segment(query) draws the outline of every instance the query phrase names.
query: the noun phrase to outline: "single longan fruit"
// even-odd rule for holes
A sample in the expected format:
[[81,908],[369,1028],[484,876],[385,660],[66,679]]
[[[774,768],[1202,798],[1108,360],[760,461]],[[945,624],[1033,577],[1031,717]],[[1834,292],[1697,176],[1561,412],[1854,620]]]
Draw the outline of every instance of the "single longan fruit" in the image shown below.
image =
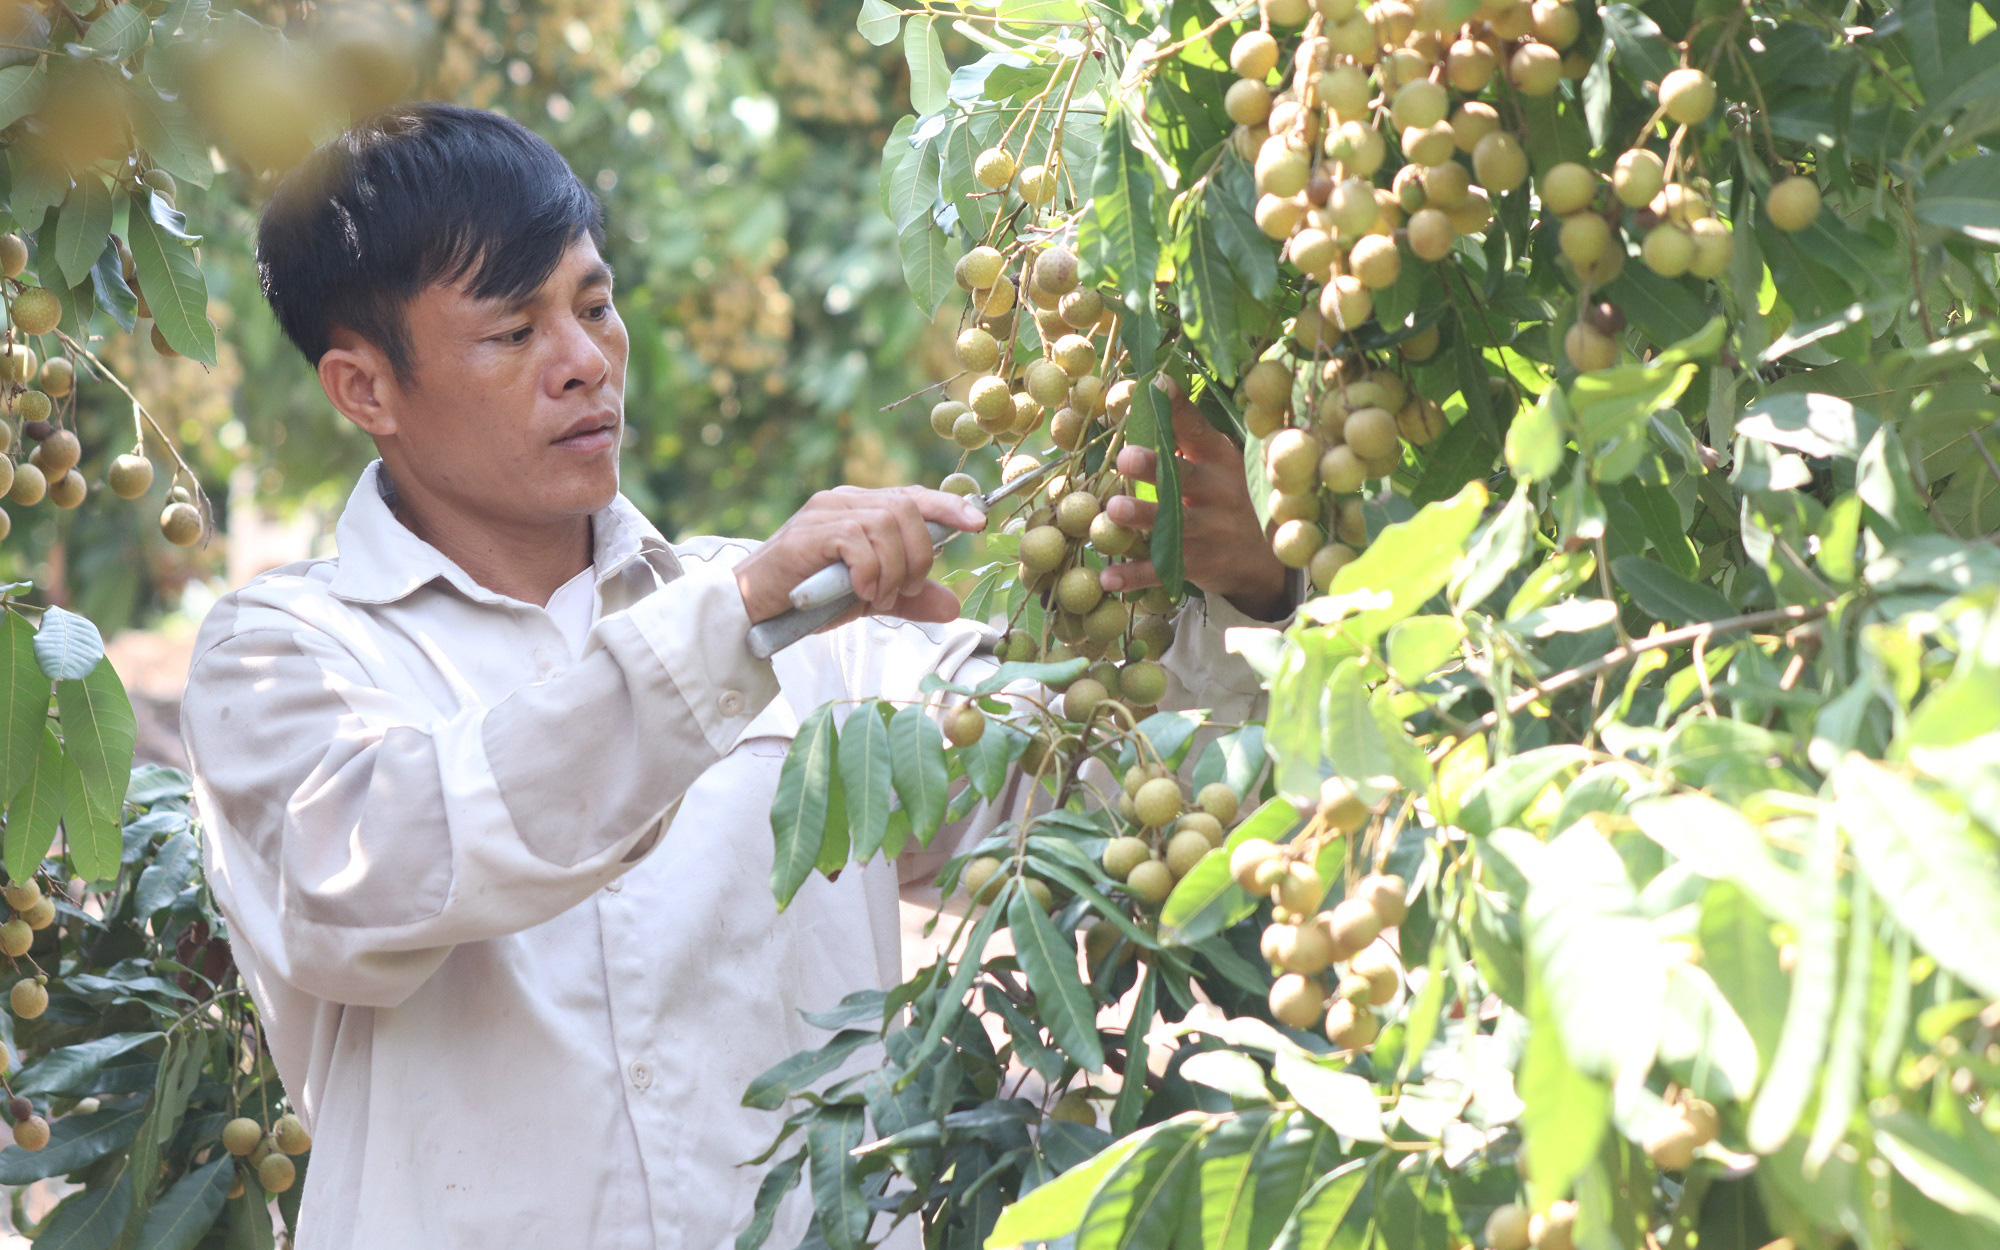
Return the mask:
[[1597,186],[1596,174],[1582,164],[1564,161],[1550,168],[1538,181],[1537,190],[1543,206],[1560,215],[1566,216],[1589,207],[1595,197]]
[[1450,217],[1440,209],[1425,207],[1412,213],[1404,230],[1412,251],[1423,260],[1436,262],[1450,254],[1458,233]]
[[1167,843],[1165,861],[1167,867],[1176,880],[1187,875],[1213,848],[1205,835],[1198,831],[1188,830],[1175,833]]
[[46,896],[20,912],[19,918],[32,930],[38,931],[48,928],[56,920],[56,905],[53,899]]
[[0,888],[0,896],[8,906],[18,911],[26,910],[42,900],[43,894],[36,880],[31,877],[16,881],[10,881]]
[[15,1123],[13,1127],[14,1143],[26,1152],[38,1152],[48,1145],[51,1135],[51,1129],[46,1119],[38,1114],[33,1114]]
[[1335,1002],[1327,1015],[1325,1031],[1328,1039],[1341,1049],[1360,1050],[1372,1045],[1379,1032],[1379,1022],[1370,1010],[1344,998]]
[[1325,992],[1318,982],[1296,973],[1289,973],[1278,978],[1270,990],[1268,1002],[1272,1015],[1278,1022],[1300,1030],[1309,1029],[1318,1023],[1326,1006]]
[[164,537],[172,544],[185,547],[194,545],[201,538],[202,526],[200,514],[192,504],[178,501],[169,504],[162,512],[159,524]]
[[1325,539],[1324,533],[1315,521],[1303,519],[1283,521],[1274,532],[1271,541],[1273,553],[1287,568],[1306,568]]
[[1510,80],[1523,95],[1534,97],[1552,94],[1561,83],[1563,75],[1562,55],[1547,44],[1530,41],[1521,45],[1514,53],[1509,62],[1508,71]]
[[240,1159],[257,1148],[257,1143],[264,1140],[264,1126],[246,1115],[241,1115],[222,1126],[222,1148]]
[[1323,592],[1329,590],[1340,570],[1357,559],[1357,553],[1344,543],[1335,541],[1325,544],[1316,552],[1307,567],[1309,577],[1315,587]]
[[1376,914],[1384,928],[1399,925],[1405,919],[1407,912],[1407,884],[1402,877],[1393,874],[1371,873],[1355,885],[1351,896],[1364,900]]
[[1310,163],[1306,154],[1294,145],[1287,135],[1274,135],[1260,147],[1255,166],[1255,181],[1260,194],[1283,198],[1297,195],[1305,189],[1310,173]]
[[1239,79],[1226,90],[1223,108],[1232,121],[1245,126],[1256,126],[1266,121],[1272,110],[1272,92],[1263,82],[1249,79]]
[[1474,171],[1481,186],[1492,192],[1508,192],[1521,185],[1526,179],[1528,171],[1527,159],[1518,141],[1511,133],[1496,131],[1479,140],[1472,153]]
[[1280,50],[1276,39],[1267,32],[1259,30],[1250,30],[1239,36],[1228,54],[1231,68],[1241,79],[1262,80],[1277,66]]
[[1529,1229],[1534,1250],[1574,1250],[1573,1230],[1577,1209],[1575,1201],[1564,1200],[1553,1203],[1547,1215],[1536,1214],[1531,1217]]
[[1350,973],[1365,980],[1369,987],[1368,1002],[1376,1006],[1385,1005],[1393,1000],[1400,985],[1402,970],[1396,958],[1386,945],[1376,942],[1367,946],[1351,959],[1349,969]]
[[954,746],[967,747],[977,743],[984,734],[987,718],[974,703],[969,700],[959,704],[947,717],[945,723],[945,736]]
[[1230,875],[1242,889],[1254,893],[1260,892],[1259,876],[1265,864],[1275,862],[1280,852],[1278,845],[1267,839],[1249,838],[1238,845],[1230,855]]
[[1119,674],[1119,687],[1122,697],[1129,703],[1140,706],[1156,706],[1167,693],[1167,671],[1155,661],[1142,659],[1127,664]]
[[29,257],[27,246],[19,235],[10,233],[0,237],[0,273],[9,278],[18,277],[26,268]]
[[1052,357],[1071,379],[1078,380],[1091,373],[1097,362],[1096,350],[1088,338],[1079,334],[1068,334],[1058,339],[1051,349]]
[[1666,172],[1664,160],[1657,154],[1647,149],[1635,148],[1622,153],[1615,162],[1612,179],[1614,194],[1619,201],[1629,207],[1639,208],[1648,205],[1665,185]]
[[1617,364],[1620,357],[1619,343],[1616,339],[1580,321],[1570,327],[1564,338],[1565,355],[1578,372],[1593,372],[1611,368]]
[[1032,207],[1039,207],[1053,199],[1058,189],[1058,179],[1056,169],[1048,165],[1033,165],[1023,171],[1019,180],[1018,189],[1024,201]]
[[0,924],[0,953],[10,958],[17,958],[25,954],[32,945],[34,939],[33,930],[19,916]]
[[975,178],[981,185],[991,189],[1002,189],[1012,180],[1017,168],[1017,161],[1014,155],[999,147],[992,147],[980,152],[975,159],[973,169]]
[[150,460],[142,454],[129,453],[116,458],[107,473],[107,483],[114,494],[123,499],[135,499],[145,494],[153,481],[154,469]]
[[1233,823],[1239,811],[1240,801],[1235,791],[1225,782],[1218,781],[1205,784],[1196,794],[1195,803],[1198,808],[1225,826]]
[[1666,1171],[1683,1171],[1693,1163],[1695,1151],[1699,1144],[1696,1130],[1688,1121],[1679,1115],[1666,1114],[1661,1116],[1657,1125],[1648,1135],[1642,1146],[1651,1161],[1657,1167]]
[[[81,454],[80,442],[74,433],[65,429],[58,429],[41,442],[33,454],[33,461],[50,480],[57,478],[75,467],[80,460]],[[28,392],[22,399],[37,392]],[[44,396],[43,403],[48,403]]]
[[280,1153],[273,1153],[257,1164],[256,1171],[259,1183],[269,1193],[281,1193],[291,1188],[296,1179],[296,1168],[291,1159]]
[[1096,1110],[1086,1094],[1079,1090],[1069,1090],[1060,1097],[1049,1112],[1049,1120],[1095,1126],[1099,1123]]
[[1093,569],[1078,567],[1067,571],[1057,583],[1056,600],[1064,610],[1079,616],[1086,614],[1098,605],[1103,599],[1103,592],[1098,573]]
[[1688,272],[1694,257],[1694,242],[1690,233],[1671,223],[1660,223],[1647,233],[1641,244],[1641,258],[1648,268],[1661,277],[1676,278]]
[[1160,828],[1172,823],[1184,810],[1183,798],[1179,783],[1171,778],[1156,778],[1145,783],[1133,796],[1136,813],[1140,822],[1148,828]]
[[991,246],[981,245],[972,249],[962,256],[955,268],[955,278],[961,287],[969,291],[990,288],[999,280],[1004,264],[1004,258],[1001,252]]
[[1563,220],[1558,236],[1558,246],[1563,255],[1580,268],[1597,264],[1612,249],[1615,237],[1611,226],[1603,217],[1593,213],[1579,213]]
[[1158,860],[1150,859],[1136,866],[1126,880],[1127,888],[1136,896],[1148,904],[1159,905],[1172,893],[1174,877],[1166,864]]
[[1063,714],[1069,719],[1080,722],[1090,718],[1099,705],[1109,699],[1109,693],[1103,683],[1093,678],[1085,677],[1076,680],[1065,690],[1063,698]]
[[1034,282],[1044,291],[1060,296],[1075,290],[1078,284],[1079,259],[1074,252],[1065,247],[1051,247],[1036,258],[1033,268]]
[[1764,207],[1769,220],[1780,230],[1793,233],[1806,229],[1816,221],[1821,209],[1821,197],[1818,187],[1810,178],[1794,175],[1775,184],[1765,198]]
[[1669,72],[1659,83],[1659,95],[1662,107],[1669,118],[1683,125],[1695,125],[1705,120],[1712,112],[1716,98],[1716,83],[1707,73],[1695,68],[1681,68]]
[[12,502],[25,507],[37,504],[47,495],[47,478],[41,469],[31,461],[16,464],[8,497]]
[[1528,1210],[1518,1204],[1508,1203],[1496,1208],[1489,1217],[1484,1228],[1484,1244],[1491,1250],[1531,1250],[1530,1217]]
[[1346,783],[1337,777],[1330,777],[1319,783],[1319,819],[1329,828],[1343,834],[1356,833],[1368,822],[1369,809]]
[[996,337],[986,330],[978,327],[970,327],[959,334],[955,346],[955,353],[960,365],[971,372],[984,374],[992,372],[1000,364],[1001,350]]
[[10,1007],[16,1016],[23,1019],[33,1019],[42,1015],[48,1007],[48,995],[46,989],[35,980],[25,978],[16,982],[10,992]]
[[1558,49],[1569,49],[1581,34],[1581,21],[1573,5],[1565,0],[1535,0],[1530,9],[1532,27],[1536,38]]
[[1733,237],[1728,226],[1712,216],[1696,219],[1689,228],[1693,244],[1693,255],[1687,271],[1694,276],[1703,279],[1715,279],[1727,271],[1733,258]]
[[1401,268],[1400,252],[1391,238],[1375,234],[1367,234],[1356,240],[1348,257],[1348,267],[1355,280],[1371,291],[1382,290],[1394,285],[1400,276]]
[[81,505],[87,494],[87,485],[83,477],[72,468],[48,483],[48,498],[59,509],[73,509]]
[[1382,928],[1380,918],[1364,900],[1350,897],[1340,901],[1325,915],[1324,922],[1336,948],[1338,958],[1347,959],[1364,949],[1379,936]]
[[36,336],[52,332],[60,321],[61,307],[55,293],[40,287],[28,287],[16,295],[12,307],[13,324],[25,335]]

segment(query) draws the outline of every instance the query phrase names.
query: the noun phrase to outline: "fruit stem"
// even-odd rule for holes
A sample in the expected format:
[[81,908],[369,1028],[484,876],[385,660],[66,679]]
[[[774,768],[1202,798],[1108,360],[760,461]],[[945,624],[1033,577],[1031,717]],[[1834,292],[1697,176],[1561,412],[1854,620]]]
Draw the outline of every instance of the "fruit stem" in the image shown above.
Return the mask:
[[202,508],[206,528],[212,528],[213,513],[200,482],[164,429],[125,382],[89,349],[65,332],[58,330],[56,336],[70,352],[82,357],[133,403],[136,429],[143,445],[144,426],[150,427],[173,459],[180,475],[185,476]]

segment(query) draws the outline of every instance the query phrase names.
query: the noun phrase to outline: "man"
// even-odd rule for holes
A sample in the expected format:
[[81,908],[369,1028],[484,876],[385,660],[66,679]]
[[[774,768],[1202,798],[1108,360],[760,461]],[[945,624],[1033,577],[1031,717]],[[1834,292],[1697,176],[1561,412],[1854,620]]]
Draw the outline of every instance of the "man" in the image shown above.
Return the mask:
[[[258,238],[264,293],[335,407],[379,448],[338,522],[338,558],[284,566],[225,597],[202,626],[182,719],[207,828],[209,874],[289,1096],[317,1137],[298,1231],[301,1250],[522,1246],[722,1250],[745,1221],[758,1174],[736,1166],[766,1145],[775,1119],[738,1105],[750,1077],[817,1038],[797,1014],[898,978],[895,870],[876,866],[809,883],[781,916],[771,903],[769,811],[779,767],[800,715],[832,699],[919,699],[922,676],[987,664],[988,630],[959,621],[953,594],[931,580],[927,519],[974,531],[983,519],[953,495],[916,488],[817,495],[766,542],[668,542],[616,491],[627,339],[614,307],[597,203],[552,149],[522,127],[489,113],[427,103],[377,116],[317,153],[274,194]],[[1254,697],[1255,680],[1218,645],[1225,597],[1269,615],[1283,592],[1228,441],[1185,410],[1191,575],[1211,593],[1207,617],[1184,622],[1174,665],[1206,676],[1205,702]],[[865,614],[762,662],[746,650],[746,628],[785,609],[791,586],[838,558],[851,566]],[[1133,562],[1112,575],[1113,588],[1149,585],[1151,569]],[[1130,452],[1120,470],[1149,477],[1150,453]],[[1129,522],[1148,506],[1128,497],[1112,505]]]

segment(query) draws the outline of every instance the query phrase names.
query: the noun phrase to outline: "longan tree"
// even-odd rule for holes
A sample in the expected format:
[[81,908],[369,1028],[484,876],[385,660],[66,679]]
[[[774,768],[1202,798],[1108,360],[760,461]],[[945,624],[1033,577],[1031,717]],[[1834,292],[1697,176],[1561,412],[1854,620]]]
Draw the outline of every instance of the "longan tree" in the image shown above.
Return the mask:
[[[883,196],[918,306],[958,308],[957,371],[907,409],[963,453],[953,490],[1044,474],[1001,526],[965,613],[1005,624],[997,673],[919,704],[823,708],[804,722],[773,815],[781,903],[821,871],[900,852],[981,803],[1011,799],[992,834],[955,857],[941,882],[962,901],[942,955],[903,985],[810,1017],[833,1038],[765,1074],[744,1101],[788,1114],[742,1250],[767,1239],[779,1198],[810,1176],[811,1243],[852,1250],[915,1218],[930,1246],[1723,1247],[1978,1247],[2000,1235],[2000,1117],[1992,1098],[2000,1041],[1996,593],[2000,155],[1990,150],[2000,55],[1990,4],[1518,0],[1033,0],[912,6],[864,0],[860,33],[906,51],[914,106],[884,151]],[[1235,440],[1275,553],[1311,586],[1291,623],[1232,639],[1267,683],[1261,723],[1157,710],[1184,577],[1172,387]],[[1105,518],[1121,446],[1160,452],[1157,520],[1144,532]],[[1165,586],[1108,594],[1103,568],[1148,553]],[[948,62],[945,29],[980,49]]]

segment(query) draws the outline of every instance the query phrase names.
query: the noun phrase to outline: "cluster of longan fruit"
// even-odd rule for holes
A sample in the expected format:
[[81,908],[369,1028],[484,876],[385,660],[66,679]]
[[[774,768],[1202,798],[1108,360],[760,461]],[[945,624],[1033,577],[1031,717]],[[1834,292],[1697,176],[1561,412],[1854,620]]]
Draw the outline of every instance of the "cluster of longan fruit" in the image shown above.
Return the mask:
[[1228,829],[1235,823],[1239,809],[1239,797],[1226,782],[1211,782],[1198,789],[1190,807],[1180,779],[1164,764],[1133,764],[1126,772],[1115,810],[1132,832],[1109,839],[1099,859],[1104,871],[1149,908],[1162,904],[1178,883],[1212,850],[1222,846]]
[[[221,1141],[228,1154],[240,1160],[267,1193],[276,1194],[289,1190],[296,1181],[296,1166],[290,1157],[307,1153],[313,1142],[301,1120],[294,1114],[284,1113],[267,1129],[254,1118],[243,1116],[232,1119],[223,1126]],[[239,1170],[228,1193],[231,1198],[241,1195],[245,1188],[244,1171]]]
[[[1317,840],[1282,845],[1266,839],[1247,839],[1236,847],[1230,858],[1230,874],[1241,888],[1272,901],[1272,919],[1260,938],[1260,951],[1278,975],[1267,1000],[1274,1020],[1302,1031],[1323,1024],[1327,1038],[1342,1049],[1363,1050],[1374,1043],[1380,1024],[1372,1009],[1393,1002],[1402,985],[1403,969],[1395,950],[1380,936],[1405,918],[1407,885],[1399,876],[1377,872],[1361,877],[1341,900],[1326,908],[1327,887],[1309,854]],[[1319,824],[1324,830],[1344,836],[1360,830],[1372,813],[1337,777],[1323,785]]]
[[1577,1206],[1575,1202],[1565,1200],[1553,1203],[1546,1214],[1534,1213],[1521,1204],[1511,1203],[1501,1205],[1492,1212],[1484,1227],[1483,1245],[1489,1250],[1573,1250]]
[[[61,510],[77,508],[88,495],[88,482],[79,469],[83,448],[75,432],[62,426],[57,404],[73,394],[77,377],[75,364],[65,356],[53,355],[43,362],[26,342],[9,342],[0,348],[0,400],[12,422],[0,420],[0,495],[19,507],[33,507],[45,499]],[[15,283],[8,310],[12,329],[29,339],[56,331],[62,312],[57,296],[45,288]],[[116,457],[105,472],[105,483],[118,498],[132,500],[145,495],[153,483],[154,467],[139,445]],[[159,522],[163,535],[176,545],[185,546],[198,542],[202,531],[201,517],[185,487],[174,487]],[[27,247],[17,234],[0,235],[0,273],[12,281],[25,269],[29,259]],[[137,292],[136,265],[122,240],[116,240],[127,283]],[[153,345],[164,355],[176,355],[155,325],[152,330]],[[19,462],[8,455],[18,439],[34,447]],[[0,540],[11,531],[11,517],[0,509]],[[171,188],[171,178],[155,170],[146,177],[164,179]],[[140,293],[140,316],[148,313]]]
[[[57,918],[55,901],[43,893],[35,880],[31,878],[5,884],[0,890],[11,915],[0,927],[0,953],[12,960],[25,956],[33,945],[36,933],[52,926]],[[38,973],[18,979],[9,992],[10,1009],[20,1019],[34,1019],[43,1014],[48,1004],[45,974]]]

